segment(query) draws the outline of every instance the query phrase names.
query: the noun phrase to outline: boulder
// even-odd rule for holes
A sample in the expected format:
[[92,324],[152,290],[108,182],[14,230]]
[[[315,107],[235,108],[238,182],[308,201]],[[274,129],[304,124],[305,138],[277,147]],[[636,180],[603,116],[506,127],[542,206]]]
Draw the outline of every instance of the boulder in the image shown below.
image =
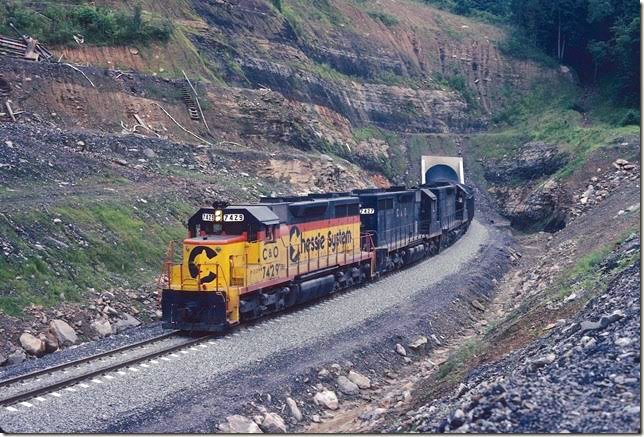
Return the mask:
[[334,410],[338,409],[338,400],[334,391],[325,390],[315,394],[314,398],[314,402],[318,405],[324,406],[326,409]]
[[428,341],[427,337],[423,336],[419,336],[419,337],[409,344],[407,345],[413,350],[417,350],[423,347]]
[[359,394],[359,387],[342,374],[337,379],[337,383],[340,391],[345,394],[352,395]]
[[20,336],[19,340],[21,345],[25,351],[31,355],[35,356],[40,357],[44,355],[46,350],[44,341],[37,337],[29,333],[25,332]]
[[260,426],[263,431],[269,433],[285,433],[287,429],[284,420],[278,414],[274,413],[267,413],[264,418]]
[[49,330],[45,332],[40,334],[39,333],[39,338],[45,342],[46,353],[50,353],[54,352],[59,349],[59,343],[57,338],[55,334]]
[[286,402],[289,408],[291,414],[295,419],[298,422],[302,420],[303,418],[302,414],[299,408],[296,403],[292,398],[288,397],[287,396]]
[[395,350],[398,354],[402,356],[406,356],[407,354],[405,349],[401,344],[397,343],[395,346]]
[[60,346],[66,346],[75,344],[78,340],[77,334],[73,328],[63,320],[58,319],[50,321],[50,329],[52,333],[54,333],[57,339]]
[[371,387],[371,383],[369,378],[359,373],[354,371],[350,371],[348,375],[348,379],[355,384],[361,389],[368,389]]
[[222,431],[229,433],[263,433],[257,424],[252,420],[244,416],[240,415],[234,415],[226,417],[226,424],[220,424],[219,427]]
[[23,349],[17,349],[9,355],[7,361],[7,365],[12,365],[19,364],[25,361],[26,359],[26,355]]
[[108,336],[112,334],[112,327],[108,319],[101,318],[91,322],[90,326],[101,338]]
[[124,313],[114,324],[113,328],[113,332],[119,333],[126,329],[139,326],[142,323],[128,313]]

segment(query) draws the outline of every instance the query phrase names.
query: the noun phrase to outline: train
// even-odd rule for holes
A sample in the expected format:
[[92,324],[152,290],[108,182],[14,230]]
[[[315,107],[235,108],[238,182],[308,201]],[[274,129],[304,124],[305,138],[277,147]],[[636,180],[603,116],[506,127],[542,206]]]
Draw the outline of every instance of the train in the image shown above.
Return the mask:
[[463,183],[462,169],[444,164],[446,157],[423,174],[422,183],[415,187],[395,186],[379,189],[358,189],[348,192],[333,192],[300,196],[264,197],[252,204],[233,204],[217,201],[208,207],[200,208],[187,222],[188,236],[181,244],[181,262],[166,260],[164,267],[168,284],[161,292],[162,328],[191,332],[222,332],[235,325],[330,295],[338,291],[376,280],[383,275],[410,265],[439,252],[466,232],[474,216],[474,195],[472,189]]

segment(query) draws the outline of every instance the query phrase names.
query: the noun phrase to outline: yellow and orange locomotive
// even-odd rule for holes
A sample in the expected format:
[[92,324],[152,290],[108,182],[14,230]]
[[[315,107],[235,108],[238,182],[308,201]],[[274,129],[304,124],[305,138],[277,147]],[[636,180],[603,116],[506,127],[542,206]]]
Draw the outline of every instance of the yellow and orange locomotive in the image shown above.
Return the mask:
[[166,263],[168,286],[162,292],[163,328],[191,331],[221,331],[230,326],[296,305],[375,278],[382,273],[397,269],[437,252],[465,232],[473,216],[474,200],[469,188],[454,181],[435,182],[415,188],[394,187],[387,189],[355,190],[351,193],[332,193],[295,197],[262,198],[259,204],[235,205],[216,203],[210,208],[202,208],[188,220],[189,237],[183,241],[181,264]]

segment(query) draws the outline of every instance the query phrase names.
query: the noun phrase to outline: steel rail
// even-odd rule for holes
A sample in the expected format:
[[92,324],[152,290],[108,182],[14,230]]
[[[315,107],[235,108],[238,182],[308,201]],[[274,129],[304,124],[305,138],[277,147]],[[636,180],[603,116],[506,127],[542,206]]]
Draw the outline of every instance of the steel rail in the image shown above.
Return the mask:
[[73,367],[78,365],[87,363],[110,355],[114,355],[122,352],[162,340],[177,335],[180,331],[173,331],[158,336],[114,349],[106,351],[96,354],[57,365],[13,377],[12,378],[0,381],[0,388],[8,386],[27,379],[31,379],[46,374],[56,372],[69,367]]
[[[213,336],[209,334],[186,342],[140,356],[126,361],[108,365],[95,370],[71,377],[65,379],[39,388],[29,390],[4,398],[0,399],[0,406],[6,407],[25,400],[29,399],[54,391],[59,388],[75,384],[75,383],[122,368],[134,365],[140,362],[149,360],[201,342]],[[166,336],[176,335],[176,331]],[[89,358],[86,362],[92,361]]]

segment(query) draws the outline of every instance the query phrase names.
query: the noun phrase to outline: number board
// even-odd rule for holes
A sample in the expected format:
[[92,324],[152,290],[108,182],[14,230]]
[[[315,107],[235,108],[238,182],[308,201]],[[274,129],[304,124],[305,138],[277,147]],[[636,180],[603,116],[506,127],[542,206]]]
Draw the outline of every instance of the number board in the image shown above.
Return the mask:
[[238,213],[232,213],[228,214],[224,214],[224,221],[227,222],[243,222],[244,220],[244,214]]
[[203,213],[202,216],[202,221],[207,222],[213,222],[214,220],[214,214],[210,213]]
[[361,215],[365,215],[374,214],[375,212],[374,208],[362,208],[361,207],[360,212]]

